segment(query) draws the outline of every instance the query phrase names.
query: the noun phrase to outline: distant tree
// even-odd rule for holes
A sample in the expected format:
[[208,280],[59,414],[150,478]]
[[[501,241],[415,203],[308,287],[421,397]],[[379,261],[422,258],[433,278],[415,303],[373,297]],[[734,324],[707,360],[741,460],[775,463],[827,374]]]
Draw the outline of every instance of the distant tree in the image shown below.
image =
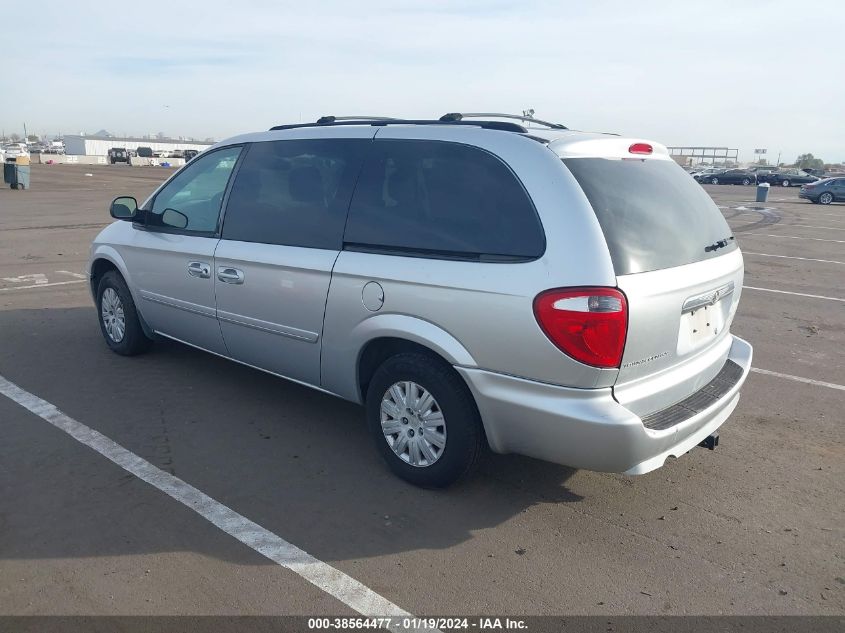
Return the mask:
[[809,168],[818,169],[824,169],[824,162],[822,159],[816,158],[810,153],[798,155],[795,164],[799,169]]
[[19,142],[21,138],[17,133],[13,133],[9,136],[13,143],[14,142]]
[[30,142],[37,142],[41,139],[35,134],[29,134],[26,139]]

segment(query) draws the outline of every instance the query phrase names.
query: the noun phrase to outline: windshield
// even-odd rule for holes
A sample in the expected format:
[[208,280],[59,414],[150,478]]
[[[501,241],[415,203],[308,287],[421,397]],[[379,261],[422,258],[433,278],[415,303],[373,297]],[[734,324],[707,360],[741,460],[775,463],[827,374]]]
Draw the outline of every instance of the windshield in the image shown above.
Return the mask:
[[737,248],[730,229],[719,210],[708,194],[673,161],[645,159],[568,158],[563,161],[580,185],[592,206],[603,231],[617,276],[679,266],[719,256]]

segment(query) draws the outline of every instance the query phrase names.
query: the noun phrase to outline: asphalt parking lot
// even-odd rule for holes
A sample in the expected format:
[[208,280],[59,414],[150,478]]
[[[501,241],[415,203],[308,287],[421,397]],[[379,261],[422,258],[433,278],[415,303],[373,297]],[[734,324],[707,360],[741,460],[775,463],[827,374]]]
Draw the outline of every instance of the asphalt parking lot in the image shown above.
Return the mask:
[[[845,614],[845,205],[816,206],[797,198],[798,190],[773,187],[764,209],[754,202],[754,187],[705,186],[728,219],[746,256],[746,285],[733,331],[753,344],[755,369],[746,385],[738,408],[723,430],[717,451],[698,449],[650,474],[634,477],[579,471],[515,456],[487,456],[477,477],[443,492],[418,490],[390,475],[371,446],[359,407],[172,342],[160,342],[146,355],[128,359],[111,353],[103,342],[83,273],[90,241],[108,221],[108,203],[119,193],[143,198],[172,171],[166,169],[65,165],[33,166],[31,191],[0,190],[0,376],[249,520],[356,581],[402,610],[418,615],[509,614]],[[349,602],[328,593],[232,537],[228,532],[5,396],[0,396],[0,614],[354,614]]]

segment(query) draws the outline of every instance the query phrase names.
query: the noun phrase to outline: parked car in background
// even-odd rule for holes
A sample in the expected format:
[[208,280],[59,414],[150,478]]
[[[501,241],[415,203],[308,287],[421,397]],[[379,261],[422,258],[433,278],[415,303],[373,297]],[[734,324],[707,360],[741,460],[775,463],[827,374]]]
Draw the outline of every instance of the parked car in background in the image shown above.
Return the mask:
[[153,150],[149,147],[142,146],[137,148],[136,152],[138,157],[151,158],[154,156]]
[[807,199],[814,203],[826,205],[835,202],[845,202],[845,177],[839,178],[828,178],[816,181],[816,182],[803,185],[799,192],[799,198]]
[[759,165],[757,166],[752,166],[748,168],[748,171],[754,173],[757,180],[757,182],[764,182],[763,177],[764,177],[778,170],[777,166],[769,165]]
[[130,163],[130,156],[128,151],[124,148],[112,148],[108,150],[108,159],[109,163],[113,165],[117,163],[117,162]]
[[701,182],[709,176],[715,173],[718,173],[724,171],[724,168],[719,168],[709,167],[691,173],[692,176],[696,181]]
[[185,151],[184,149],[183,157],[185,160],[187,162],[191,160],[197,156],[199,152],[198,150],[190,149],[186,149]]
[[823,169],[819,169],[806,167],[801,170],[809,174],[817,177],[822,178],[826,177],[825,170]]
[[786,187],[790,187],[796,185],[811,183],[820,179],[802,170],[792,169],[780,169],[780,170],[767,174],[761,178],[760,182],[767,182],[774,185],[778,185]]
[[[585,469],[638,474],[649,472],[701,444],[713,449],[716,431],[731,415],[751,366],[752,346],[729,332],[743,288],[743,258],[731,230],[715,203],[671,158],[666,148],[646,140],[572,131],[550,123],[546,129],[490,120],[475,121],[452,114],[443,121],[363,120],[283,126],[221,142],[197,156],[139,205],[131,196],[115,199],[109,212],[116,220],[93,240],[89,265],[90,286],[104,343],[117,354],[132,355],[147,349],[155,336],[167,337],[363,405],[375,448],[396,475],[421,486],[445,486],[472,470],[485,446]],[[302,431],[318,437],[332,429],[318,420]]]
[[25,143],[11,143],[2,147],[3,155],[3,160],[6,161],[12,160],[24,156],[30,156]]
[[745,169],[729,169],[712,173],[700,179],[699,182],[703,182],[711,184],[734,184],[749,185],[757,181],[755,173]]

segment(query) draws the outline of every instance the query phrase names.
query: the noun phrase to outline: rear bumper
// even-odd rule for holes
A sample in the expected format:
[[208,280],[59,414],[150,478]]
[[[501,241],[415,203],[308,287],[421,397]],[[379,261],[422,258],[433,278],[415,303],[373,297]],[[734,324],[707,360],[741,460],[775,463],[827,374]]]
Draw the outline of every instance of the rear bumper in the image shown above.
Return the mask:
[[498,453],[517,453],[573,467],[599,471],[642,474],[660,467],[670,457],[679,457],[697,445],[725,422],[738,403],[740,390],[751,367],[752,347],[745,341],[734,336],[728,358],[741,368],[741,374],[735,384],[710,405],[669,428],[658,430],[646,428],[641,418],[617,402],[613,397],[611,389],[572,389],[469,368],[457,367],[475,396],[491,448]]

